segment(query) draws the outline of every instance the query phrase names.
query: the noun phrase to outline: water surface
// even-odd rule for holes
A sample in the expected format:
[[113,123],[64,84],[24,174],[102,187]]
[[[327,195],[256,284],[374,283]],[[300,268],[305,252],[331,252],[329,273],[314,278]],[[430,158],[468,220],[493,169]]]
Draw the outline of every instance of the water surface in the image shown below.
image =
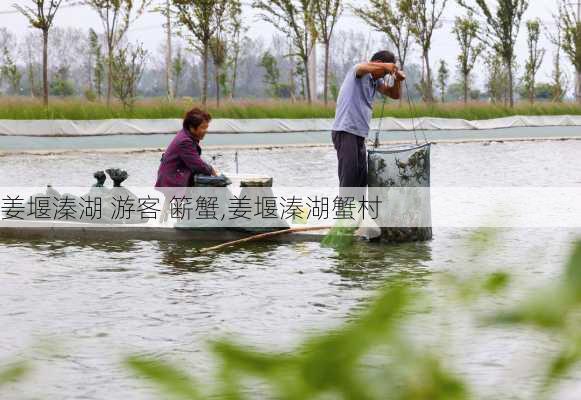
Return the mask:
[[[140,241],[111,242],[6,240],[0,241],[0,363],[17,358],[31,359],[36,367],[33,377],[8,389],[8,398],[41,399],[100,399],[111,398],[156,399],[154,392],[123,369],[119,362],[124,355],[138,352],[174,360],[198,376],[207,377],[213,365],[206,346],[207,340],[234,334],[244,342],[273,349],[289,350],[305,335],[340,323],[385,281],[401,280],[432,293],[434,305],[446,296],[437,282],[440,273],[507,269],[515,275],[515,297],[523,296],[531,288],[546,286],[558,278],[573,241],[581,232],[561,229],[500,231],[496,245],[478,257],[469,243],[470,229],[439,229],[430,243],[383,246],[361,243],[344,252],[321,247],[318,243],[286,244],[251,244],[203,257],[194,251],[203,244],[194,242]],[[528,398],[542,371],[531,366],[538,357],[555,346],[553,341],[524,330],[490,328],[478,330],[459,305],[446,315],[427,316],[426,328],[413,331],[422,341],[453,342],[448,351],[454,364],[480,391],[496,399],[502,386],[502,398]],[[432,153],[432,181],[435,186],[574,186],[581,185],[580,141],[561,142],[434,145]],[[159,153],[125,154],[94,154],[36,157],[0,157],[0,186],[55,185],[91,185],[93,171],[120,166],[130,171],[129,185],[153,185]],[[245,151],[240,153],[240,173],[273,175],[276,186],[336,185],[336,157],[330,148],[309,149]],[[233,171],[233,152],[223,151],[216,164],[221,171]],[[577,398],[581,387],[571,380],[561,398]],[[494,299],[493,306],[509,305],[509,300],[501,297]]]

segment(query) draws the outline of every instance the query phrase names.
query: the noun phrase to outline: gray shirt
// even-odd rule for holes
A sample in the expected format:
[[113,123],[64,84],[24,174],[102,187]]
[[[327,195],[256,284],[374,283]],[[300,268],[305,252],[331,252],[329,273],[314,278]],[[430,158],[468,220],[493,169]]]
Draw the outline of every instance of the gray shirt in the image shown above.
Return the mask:
[[344,131],[358,136],[367,137],[369,132],[372,115],[373,103],[374,97],[378,87],[383,81],[382,79],[374,79],[371,74],[367,74],[359,78],[356,74],[356,66],[350,69],[345,78],[340,90],[337,102],[335,120],[332,129],[334,131]]

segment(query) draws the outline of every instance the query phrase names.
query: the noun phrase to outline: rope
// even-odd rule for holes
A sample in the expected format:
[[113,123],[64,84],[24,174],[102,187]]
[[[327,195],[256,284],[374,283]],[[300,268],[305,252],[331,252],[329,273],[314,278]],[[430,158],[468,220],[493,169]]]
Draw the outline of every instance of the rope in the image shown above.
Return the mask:
[[384,114],[384,112],[386,101],[386,96],[383,96],[383,102],[381,111],[379,124],[378,129],[376,132],[375,139],[373,146],[374,148],[378,148],[380,144],[379,139],[379,135],[381,131]]
[[[417,138],[415,124],[415,120],[414,116],[416,115],[416,111],[415,104],[412,102],[408,85],[407,80],[404,80],[404,81],[406,89],[406,93],[408,101],[408,105],[410,109],[410,111],[412,122],[412,129],[413,135],[415,139],[416,145],[418,144],[418,140]],[[423,136],[424,140],[425,143],[429,143],[426,136],[425,131],[421,126],[420,130]]]
[[[411,99],[409,88],[407,80],[404,80],[406,91],[407,98],[412,122],[412,134],[416,145],[419,145],[416,129],[415,116],[417,111],[414,104]],[[379,122],[378,128],[376,132],[375,139],[372,145],[374,148],[378,148],[380,144],[379,139],[379,135],[381,131],[382,127],[383,120],[386,101],[386,96],[384,96],[382,106]],[[423,127],[419,127],[421,132],[425,143],[429,143]]]

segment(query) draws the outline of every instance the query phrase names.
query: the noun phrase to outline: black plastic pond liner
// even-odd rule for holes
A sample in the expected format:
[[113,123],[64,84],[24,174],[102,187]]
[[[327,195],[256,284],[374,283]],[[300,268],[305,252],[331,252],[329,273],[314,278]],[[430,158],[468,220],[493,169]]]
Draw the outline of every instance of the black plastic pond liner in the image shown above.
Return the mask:
[[[380,240],[397,243],[432,240],[431,208],[430,193],[430,142],[422,145],[404,145],[382,149],[368,150],[368,175],[369,199],[374,199],[377,193],[383,202],[379,205],[378,222],[382,232]],[[427,188],[422,190],[417,188]]]

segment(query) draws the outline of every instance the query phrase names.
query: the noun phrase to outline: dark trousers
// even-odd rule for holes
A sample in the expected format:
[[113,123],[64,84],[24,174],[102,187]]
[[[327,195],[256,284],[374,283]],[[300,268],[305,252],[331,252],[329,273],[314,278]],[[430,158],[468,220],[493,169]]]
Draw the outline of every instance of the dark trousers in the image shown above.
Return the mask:
[[335,149],[337,153],[338,163],[338,172],[340,187],[367,187],[367,177],[368,173],[367,168],[367,153],[366,149],[365,138],[347,132],[339,131],[332,131],[332,138]]

